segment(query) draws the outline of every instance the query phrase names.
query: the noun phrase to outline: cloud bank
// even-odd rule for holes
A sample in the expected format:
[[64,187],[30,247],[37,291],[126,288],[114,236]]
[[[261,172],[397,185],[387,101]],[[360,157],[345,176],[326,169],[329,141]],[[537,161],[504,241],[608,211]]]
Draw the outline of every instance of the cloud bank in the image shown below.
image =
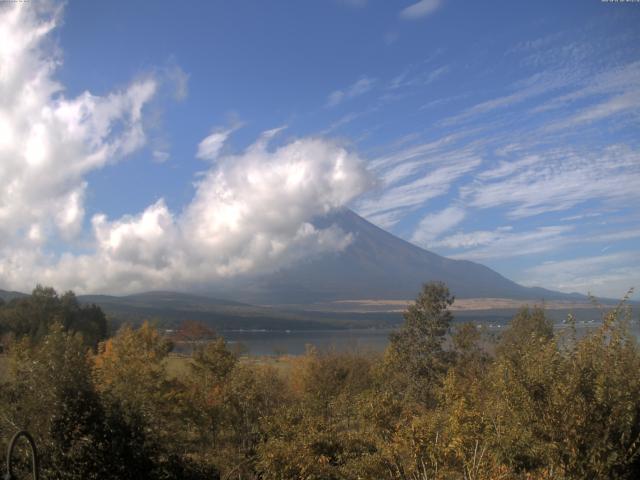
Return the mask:
[[231,131],[216,130],[199,144],[197,157],[216,162],[199,178],[193,199],[181,212],[172,212],[161,198],[142,212],[111,220],[105,213],[93,216],[85,229],[84,199],[88,188],[87,174],[121,160],[146,145],[144,110],[157,92],[159,80],[151,76],[131,83],[128,87],[100,97],[86,91],[75,98],[65,98],[63,87],[53,79],[61,57],[45,45],[51,44],[50,34],[59,22],[60,10],[45,3],[31,9],[18,3],[0,11],[0,288],[28,290],[37,282],[80,291],[121,293],[159,288],[200,286],[236,275],[247,275],[275,270],[300,258],[345,248],[352,238],[334,226],[317,230],[312,219],[344,206],[370,186],[370,178],[359,158],[338,144],[321,138],[302,138],[271,149],[268,142],[277,131],[268,132],[242,152],[223,156],[223,147]]
[[111,221],[104,215],[93,216],[92,223],[95,251],[87,255],[65,255],[56,263],[41,270],[47,283],[62,284],[80,291],[128,292],[145,289],[202,287],[237,275],[253,275],[275,270],[298,260],[326,252],[343,250],[350,242],[352,236],[333,226],[321,230],[313,226],[312,220],[342,206],[369,186],[369,178],[359,159],[336,144],[320,139],[300,139],[270,151],[262,138],[240,154],[221,158],[216,166],[207,171],[196,186],[196,193],[190,204],[179,215],[170,211],[162,199],[141,213]]
[[0,10],[0,234],[2,251],[16,247],[40,248],[51,235],[67,239],[79,234],[84,217],[83,203],[87,186],[84,175],[118,160],[140,148],[146,141],[142,118],[142,110],[155,94],[157,83],[153,78],[142,79],[106,96],[96,96],[87,91],[74,98],[66,98],[62,86],[53,79],[53,73],[60,64],[60,54],[50,47],[45,49],[46,39],[59,21],[60,10],[42,3],[28,9],[17,3],[13,8]]

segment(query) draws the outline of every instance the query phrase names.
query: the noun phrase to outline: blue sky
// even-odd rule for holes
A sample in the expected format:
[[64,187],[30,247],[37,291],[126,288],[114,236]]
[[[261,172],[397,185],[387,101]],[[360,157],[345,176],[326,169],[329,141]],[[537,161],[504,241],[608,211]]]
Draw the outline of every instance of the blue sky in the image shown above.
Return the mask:
[[[640,279],[640,4],[593,1],[505,2],[334,0],[275,2],[237,0],[233,2],[70,2],[62,7],[50,2],[3,5],[5,46],[0,53],[7,74],[1,79],[0,132],[0,156],[26,159],[0,173],[6,187],[0,199],[0,218],[12,232],[0,247],[0,278],[7,287],[20,288],[44,280],[80,291],[131,291],[150,287],[182,286],[278,268],[308,252],[344,248],[349,239],[334,230],[314,231],[307,222],[329,209],[347,206],[381,227],[439,254],[482,262],[519,283],[619,298]],[[25,94],[30,84],[45,92],[32,99]],[[105,272],[101,281],[91,278],[96,270]],[[280,128],[268,142],[263,133]]]

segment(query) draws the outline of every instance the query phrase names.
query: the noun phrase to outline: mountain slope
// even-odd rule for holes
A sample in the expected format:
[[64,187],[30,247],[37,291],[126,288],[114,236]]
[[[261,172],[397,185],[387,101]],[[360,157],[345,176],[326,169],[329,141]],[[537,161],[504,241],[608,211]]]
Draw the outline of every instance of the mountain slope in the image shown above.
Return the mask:
[[468,261],[448,259],[411,244],[370,223],[350,210],[344,210],[316,222],[319,228],[333,223],[353,235],[354,240],[343,252],[327,254],[259,278],[236,279],[210,293],[223,297],[256,304],[299,304],[354,299],[413,299],[424,282],[435,280],[444,281],[456,296],[462,298],[484,297],[541,300],[584,299],[582,295],[561,293],[539,288],[529,288],[521,286],[483,265]]
[[3,290],[0,289],[0,298],[4,301],[9,301],[15,298],[20,298],[26,296],[26,294],[20,292]]

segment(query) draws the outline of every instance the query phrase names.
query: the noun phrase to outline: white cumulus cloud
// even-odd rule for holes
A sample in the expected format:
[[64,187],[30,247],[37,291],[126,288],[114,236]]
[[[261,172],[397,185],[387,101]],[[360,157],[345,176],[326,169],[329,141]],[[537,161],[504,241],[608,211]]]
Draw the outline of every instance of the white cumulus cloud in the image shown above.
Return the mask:
[[[49,35],[59,22],[60,10],[40,1],[27,4],[18,3],[0,10],[0,288],[29,290],[38,282],[81,292],[106,292],[121,293],[159,288],[199,287],[233,276],[272,271],[297,260],[322,252],[340,250],[348,245],[352,237],[335,226],[315,228],[314,219],[344,206],[370,186],[370,178],[358,156],[334,142],[319,138],[301,138],[271,149],[269,141],[280,129],[268,131],[242,153],[225,154],[223,147],[232,130],[215,131],[199,144],[197,157],[217,161],[199,177],[193,199],[181,210],[174,213],[161,198],[141,212],[113,219],[104,214],[94,215],[86,228],[84,200],[90,188],[87,175],[145,146],[144,109],[158,91],[159,80],[151,76],[134,82],[126,88],[100,97],[87,91],[69,99],[54,76],[61,59]],[[158,150],[160,159],[167,159],[162,150]]]
[[127,88],[99,97],[86,91],[74,98],[66,98],[63,87],[52,77],[60,63],[60,54],[51,44],[50,34],[59,22],[60,9],[45,2],[35,2],[27,4],[17,3],[0,10],[0,248],[23,246],[26,238],[33,248],[40,248],[45,240],[54,236],[70,239],[80,232],[84,217],[84,200],[87,187],[86,174],[118,160],[143,146],[146,140],[142,118],[142,110],[155,94],[157,82],[151,77],[134,82]]
[[334,226],[320,229],[313,226],[313,220],[343,206],[370,186],[370,179],[359,158],[338,145],[324,139],[299,139],[270,151],[263,137],[241,153],[223,157],[197,182],[195,197],[179,216],[171,212],[161,199],[143,212],[111,221],[104,215],[95,215],[92,220],[94,243],[94,252],[83,255],[64,255],[59,259],[41,267],[37,273],[27,271],[22,281],[27,285],[39,280],[79,291],[98,291],[120,293],[146,289],[203,287],[237,275],[252,275],[272,271],[294,262],[325,252],[342,250],[351,242],[351,236]]

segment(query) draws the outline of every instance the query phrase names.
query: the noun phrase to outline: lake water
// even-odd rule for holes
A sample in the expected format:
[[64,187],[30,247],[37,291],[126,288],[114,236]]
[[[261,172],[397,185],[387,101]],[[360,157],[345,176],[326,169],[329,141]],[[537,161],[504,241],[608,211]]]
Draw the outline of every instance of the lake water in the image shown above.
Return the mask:
[[[305,353],[307,345],[312,345],[321,350],[333,349],[337,351],[371,351],[380,352],[384,350],[388,344],[389,335],[394,329],[360,329],[338,330],[300,331],[224,331],[219,333],[226,339],[230,348],[241,346],[243,351],[251,355],[299,355]],[[578,322],[577,327],[579,336],[583,335],[589,330],[597,327],[598,322]],[[492,324],[485,324],[486,331],[490,334],[498,334],[504,329],[506,325]],[[632,332],[640,339],[640,330],[636,321],[632,325]],[[556,324],[557,330],[562,330],[565,326]]]
[[385,349],[388,343],[388,339],[391,329],[355,329],[349,330],[297,331],[227,331],[221,333],[232,349],[240,343],[250,355],[269,355],[282,354],[297,355],[304,354],[307,345],[312,345],[321,350],[332,349],[339,351],[381,351]]

